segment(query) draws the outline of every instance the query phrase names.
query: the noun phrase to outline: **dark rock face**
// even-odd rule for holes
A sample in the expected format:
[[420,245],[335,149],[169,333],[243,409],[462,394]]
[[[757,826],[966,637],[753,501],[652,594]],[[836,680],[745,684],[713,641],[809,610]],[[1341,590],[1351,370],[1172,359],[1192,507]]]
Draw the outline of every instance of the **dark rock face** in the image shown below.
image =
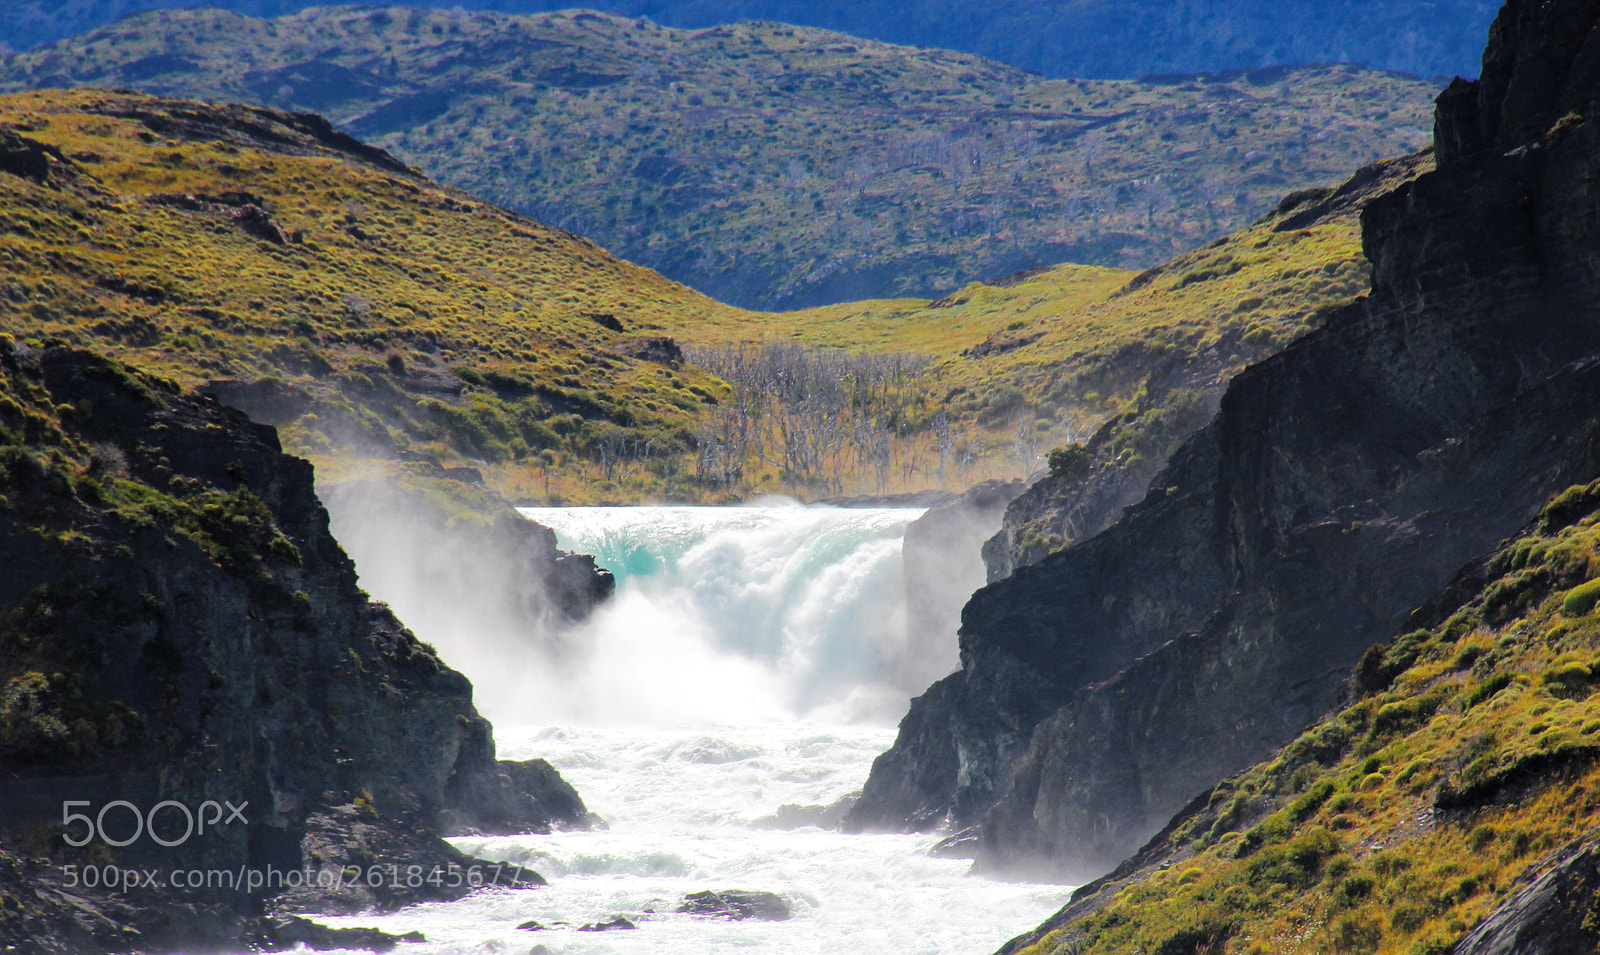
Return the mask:
[[55,148],[7,130],[0,133],[0,171],[33,180],[40,183],[50,183],[53,176],[76,174],[76,167]]
[[754,919],[772,921],[783,921],[792,917],[792,911],[788,903],[781,897],[772,893],[742,890],[727,890],[719,891],[707,890],[687,895],[676,911],[680,913],[737,920]]
[[[494,633],[516,628],[530,640],[559,640],[562,628],[583,619],[615,589],[612,574],[596,567],[592,557],[559,550],[553,530],[523,518],[487,489],[476,489],[470,511],[460,502],[462,480],[440,471],[443,481],[432,488],[383,479],[357,479],[318,487],[329,510],[334,531],[360,569],[362,582],[375,596],[390,603],[426,638],[447,631]],[[491,515],[486,524],[478,515],[484,511]]]
[[1369,204],[1363,216],[1364,242],[1373,266],[1373,293],[1294,345],[1234,379],[1215,422],[1185,444],[1142,502],[1102,535],[1049,557],[978,593],[963,612],[961,673],[914,707],[895,751],[879,760],[859,810],[905,825],[904,805],[881,811],[874,794],[924,793],[925,812],[945,804],[957,824],[984,817],[979,866],[1025,868],[1074,880],[1103,870],[1140,844],[1197,791],[1261,756],[1336,702],[1341,683],[1366,646],[1390,634],[1462,565],[1529,520],[1551,493],[1600,474],[1600,361],[1600,253],[1594,235],[1600,127],[1577,118],[1595,114],[1600,83],[1600,11],[1588,3],[1513,1],[1495,24],[1481,84],[1459,83],[1439,99],[1438,169]]
[[1600,845],[1593,836],[1564,853],[1551,865],[1537,867],[1531,877],[1525,877],[1523,885],[1452,949],[1452,955],[1589,955],[1600,945],[1600,933],[1593,921],[1594,901],[1600,893]]
[[[482,475],[471,468],[443,468],[429,458],[334,483],[321,482],[317,490],[329,513],[335,535],[356,563],[366,590],[395,608],[420,635],[434,643],[447,632],[502,633],[513,629],[530,641],[543,637],[558,642],[561,629],[587,618],[595,606],[612,596],[615,582],[609,571],[596,567],[592,557],[559,550],[554,532],[517,514],[511,506],[484,485]],[[312,410],[326,421],[336,419],[342,412],[297,388],[270,379],[255,381],[210,381],[204,392],[264,423],[281,426]],[[397,450],[386,437],[352,425],[348,440],[373,458],[403,460],[422,456]],[[416,381],[419,391],[429,390],[429,381]],[[443,385],[459,393],[459,380]]]
[[[1139,429],[1140,423],[1136,415],[1119,416],[1100,427],[1085,447],[1096,461],[1087,475],[1075,479],[1047,475],[1027,489],[1005,511],[998,531],[980,547],[988,584],[998,581],[1072,543],[1090,538],[1112,524],[1125,508],[1139,502],[1182,438],[1203,426],[1215,412],[1221,389],[1216,368],[1210,368],[1211,386],[1194,395],[1196,399],[1183,409],[1175,428],[1163,429],[1163,434],[1138,435],[1140,445],[1151,445],[1133,466],[1116,465],[1105,460],[1110,447],[1124,429]],[[1185,368],[1200,373],[1209,363],[1200,356],[1191,356],[1201,360],[1183,362]],[[1177,386],[1156,384],[1158,389],[1168,392]]]
[[[143,948],[184,947],[268,931],[246,919],[279,902],[301,911],[352,911],[464,895],[478,881],[538,885],[538,875],[512,866],[479,865],[437,838],[444,827],[465,824],[487,831],[535,831],[588,818],[580,800],[546,765],[496,763],[490,727],[473,709],[471,684],[358,589],[352,565],[330,533],[308,463],[281,454],[275,432],[207,399],[188,396],[87,353],[55,348],[0,357],[0,429],[5,435],[0,515],[0,840],[60,864],[110,861],[123,866],[306,874],[307,884],[140,890],[101,910],[116,932],[141,931]],[[64,841],[62,805],[67,800],[87,800],[86,813],[122,799],[144,814],[167,799],[196,811],[207,801],[244,807],[239,820],[167,846],[145,836],[122,848],[93,842],[79,851]],[[442,884],[351,878],[379,863],[444,870]],[[73,906],[70,894],[41,876],[39,892]],[[33,408],[60,414],[59,431]],[[123,950],[122,946],[83,942],[87,950]]]
[[531,832],[548,832],[552,826],[567,829],[586,829],[600,822],[586,807],[576,790],[544,759],[533,759],[524,761],[500,760],[495,773],[470,775],[455,781],[454,804],[459,807],[441,825],[447,834],[515,834]]
[[659,336],[641,340],[633,347],[631,354],[637,358],[675,368],[680,367],[685,359],[681,347],[671,337]]

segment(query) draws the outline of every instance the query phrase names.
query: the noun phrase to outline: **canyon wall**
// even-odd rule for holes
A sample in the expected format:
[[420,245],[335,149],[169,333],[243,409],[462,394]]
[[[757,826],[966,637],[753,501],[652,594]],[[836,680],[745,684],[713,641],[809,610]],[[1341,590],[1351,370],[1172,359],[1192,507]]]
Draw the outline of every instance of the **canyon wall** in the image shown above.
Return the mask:
[[1366,646],[1395,632],[1460,566],[1527,522],[1552,493],[1600,473],[1595,410],[1600,402],[1600,266],[1594,188],[1600,133],[1592,122],[1600,59],[1592,4],[1511,3],[1494,26],[1481,82],[1458,81],[1438,100],[1437,169],[1369,204],[1363,214],[1364,244],[1373,266],[1373,292],[1282,353],[1235,378],[1214,422],[1182,447],[1146,497],[1103,534],[1019,570],[975,595],[962,615],[962,670],[915,704],[894,750],[880,760],[849,823],[858,828],[923,826],[933,819],[980,828],[979,865],[1081,880],[1126,856],[1199,790],[1261,757],[1337,701],[1342,683]]

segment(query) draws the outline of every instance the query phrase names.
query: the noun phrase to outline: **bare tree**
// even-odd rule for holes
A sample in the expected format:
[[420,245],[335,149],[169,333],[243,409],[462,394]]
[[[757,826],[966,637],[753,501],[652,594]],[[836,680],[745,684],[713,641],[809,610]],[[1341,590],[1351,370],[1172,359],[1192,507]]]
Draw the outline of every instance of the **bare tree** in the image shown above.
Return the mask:
[[948,412],[941,410],[933,419],[930,426],[933,438],[933,445],[938,457],[938,481],[941,488],[946,487],[946,477],[951,455],[955,449],[955,434]]
[[1106,135],[1098,130],[1092,130],[1083,136],[1079,146],[1079,151],[1084,164],[1085,177],[1091,180],[1095,178],[1094,163],[1106,153],[1108,146]]
[[921,401],[919,381],[928,363],[923,358],[900,355],[851,355],[841,352],[809,350],[795,343],[690,351],[690,359],[730,383],[733,399],[701,426],[697,434],[700,450],[698,467],[703,478],[716,477],[729,489],[736,488],[751,458],[777,466],[791,484],[798,486],[818,484],[841,492],[845,471],[852,467],[872,471],[883,488],[894,463],[895,444],[914,404]]
[[1162,177],[1158,175],[1139,184],[1139,200],[1147,215],[1147,226],[1153,226],[1156,216],[1175,207],[1175,198],[1170,188],[1163,182]]
[[600,459],[601,465],[607,481],[614,481],[616,468],[622,460],[627,446],[626,434],[618,428],[611,427],[606,429],[594,444],[594,448]]
[[1012,449],[1020,471],[1024,474],[1034,471],[1039,455],[1038,438],[1030,416],[1025,408],[1013,419],[1012,436]]
[[1214,174],[1208,173],[1201,179],[1199,186],[1199,193],[1205,204],[1209,228],[1214,230],[1218,224],[1215,211],[1215,204],[1222,194],[1222,184]]

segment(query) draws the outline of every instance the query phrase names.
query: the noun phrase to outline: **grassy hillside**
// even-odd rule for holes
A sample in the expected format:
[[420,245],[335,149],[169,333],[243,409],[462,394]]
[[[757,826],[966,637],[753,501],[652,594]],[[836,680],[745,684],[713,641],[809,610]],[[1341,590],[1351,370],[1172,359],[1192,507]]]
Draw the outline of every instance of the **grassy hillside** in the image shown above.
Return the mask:
[[[1144,273],[1063,264],[990,284],[973,283],[943,299],[866,302],[770,316],[761,327],[766,335],[826,348],[921,355],[930,361],[925,388],[933,395],[932,412],[954,422],[957,434],[947,442],[947,475],[957,481],[1042,468],[1044,451],[1084,440],[1108,422],[1107,463],[1138,471],[1164,460],[1178,440],[1207,419],[1223,386],[1232,375],[1278,350],[1367,289],[1367,266],[1360,252],[1359,213],[1365,202],[1432,167],[1429,153],[1370,167],[1339,188],[1295,193],[1250,227]],[[706,358],[725,356],[732,342],[749,339],[748,330],[720,315],[707,317],[689,341],[720,348]],[[939,460],[939,433],[925,427],[930,448],[923,455],[925,471]],[[1065,541],[1041,539],[1039,546],[1058,546]]]
[[539,461],[539,452],[587,455],[606,442],[644,443],[684,450],[690,424],[717,384],[704,374],[629,356],[661,330],[725,308],[647,270],[617,260],[582,239],[518,218],[424,179],[305,118],[96,92],[14,96],[0,104],[7,141],[0,184],[0,272],[5,282],[0,327],[22,336],[85,342],[192,387],[216,379],[262,381],[285,408],[282,424],[314,411],[288,429],[290,442],[329,461],[344,451],[392,456],[396,446],[488,461]]
[[[1436,3],[1285,0],[1234,0],[1206,5],[1198,16],[1190,6],[1152,0],[1051,0],[979,5],[943,0],[907,2],[831,0],[590,0],[585,6],[680,27],[700,28],[744,20],[772,20],[831,29],[890,42],[966,50],[1051,76],[1129,77],[1158,72],[1319,62],[1350,62],[1426,75],[1449,74],[1476,75],[1484,30],[1498,5],[1492,0],[1448,0]],[[191,4],[189,0],[20,0],[0,35],[17,50],[95,28],[136,11]],[[419,0],[413,5],[528,13],[566,8],[565,0]],[[317,5],[313,0],[213,0],[209,5],[252,15],[275,15]]]
[[[1146,274],[1066,265],[994,285],[973,285],[940,302],[896,300],[781,314],[743,313],[608,255],[591,244],[434,184],[308,117],[102,92],[20,94],[0,100],[7,146],[0,174],[0,327],[26,339],[55,337],[98,348],[194,387],[221,380],[220,393],[281,427],[290,446],[336,473],[354,458],[401,459],[414,452],[479,470],[514,499],[704,499],[771,491],[811,495],[917,489],[1036,469],[1045,450],[1076,439],[1108,416],[1159,413],[1178,388],[1214,387],[1240,366],[1271,352],[1363,287],[1354,205],[1322,192],[1302,194],[1247,231]],[[813,383],[764,401],[774,363],[801,357]],[[1373,173],[1378,184],[1411,174],[1404,165]],[[681,359],[668,335],[723,379]],[[795,437],[829,442],[796,458]]]
[[328,8],[267,21],[206,9],[154,13],[9,59],[0,73],[0,88],[95,85],[315,111],[446,182],[512,209],[590,237],[611,251],[727,301],[751,307],[784,308],[879,297],[944,295],[967,283],[1063,261],[1143,269],[1250,223],[1289,191],[1339,180],[1362,163],[1411,151],[1426,143],[1433,85],[1410,77],[1336,66],[1119,81],[1049,80],[967,54],[897,47],[813,29],[758,22],[691,32],[609,15],[573,12],[522,17],[432,10]]
[[[1600,825],[1600,616],[1595,613],[1600,560],[1600,484],[1570,489],[1550,503],[1536,523],[1417,616],[1418,628],[1370,651],[1357,669],[1356,699],[1264,763],[1220,785],[1134,860],[1105,880],[1085,888],[1060,915],[1007,950],[1035,955],[1125,952],[1439,953]],[[1592,904],[1579,895],[1571,903],[1591,942],[1599,935]]]

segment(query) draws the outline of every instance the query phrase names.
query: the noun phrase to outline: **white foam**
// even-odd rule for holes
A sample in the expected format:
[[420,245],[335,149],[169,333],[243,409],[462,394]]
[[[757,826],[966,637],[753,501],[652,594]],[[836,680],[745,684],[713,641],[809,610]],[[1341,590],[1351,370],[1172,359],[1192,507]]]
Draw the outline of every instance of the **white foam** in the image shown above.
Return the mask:
[[[969,877],[967,861],[933,858],[931,835],[847,835],[818,828],[774,829],[761,821],[787,806],[827,806],[863,786],[873,757],[887,749],[910,694],[924,690],[907,674],[955,667],[955,634],[904,634],[900,540],[919,510],[845,510],[769,502],[753,508],[531,508],[523,513],[555,529],[563,548],[594,554],[619,577],[618,596],[584,628],[566,637],[567,658],[552,661],[544,641],[440,644],[445,658],[473,678],[481,707],[494,719],[501,758],[548,758],[611,826],[604,831],[454,840],[469,855],[531,866],[551,879],[550,887],[528,891],[483,891],[458,902],[418,906],[382,917],[360,916],[325,920],[337,925],[373,925],[398,934],[420,929],[430,941],[405,947],[406,953],[526,953],[540,944],[554,955],[647,953],[661,955],[841,955],[884,951],[903,955],[984,955],[1042,920],[1067,899],[1063,887],[1000,883]],[[730,888],[774,892],[791,901],[795,917],[785,922],[724,922],[675,914],[680,899],[693,891]],[[621,915],[640,925],[637,931],[578,933],[575,927]],[[518,931],[529,920],[560,926],[549,932]]]
[[[968,862],[933,858],[927,852],[937,837],[921,835],[848,835],[816,828],[770,830],[751,825],[786,804],[826,804],[859,787],[874,756],[892,742],[892,730],[791,722],[673,730],[538,728],[501,732],[503,757],[544,756],[556,765],[612,827],[599,832],[452,840],[468,854],[532,866],[551,879],[551,887],[528,891],[484,891],[456,903],[423,905],[382,917],[358,916],[327,920],[338,925],[373,925],[395,932],[422,930],[430,941],[406,948],[411,954],[525,952],[542,943],[555,955],[645,953],[656,955],[830,955],[886,951],[932,955],[984,955],[1039,922],[1066,900],[1064,887],[994,882],[967,876]],[[777,892],[791,902],[795,917],[785,922],[726,922],[676,914],[673,910],[686,893],[730,888]],[[575,927],[621,915],[640,925],[637,931],[581,933]],[[528,919],[563,927],[532,933],[515,929]]]

